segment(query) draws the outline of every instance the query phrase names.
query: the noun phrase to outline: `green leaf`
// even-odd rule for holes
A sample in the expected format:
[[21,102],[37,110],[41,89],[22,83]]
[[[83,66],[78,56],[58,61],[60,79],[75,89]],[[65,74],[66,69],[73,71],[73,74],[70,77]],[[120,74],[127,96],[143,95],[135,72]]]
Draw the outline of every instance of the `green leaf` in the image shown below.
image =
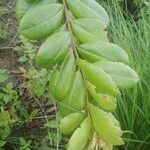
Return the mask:
[[77,18],[90,18],[97,19],[104,22],[107,26],[109,23],[109,17],[107,13],[103,7],[98,3],[94,0],[66,0],[67,2],[67,4],[69,8],[73,15]]
[[81,125],[73,134],[69,141],[68,146],[68,150],[83,150],[87,143],[91,132],[91,128],[90,119],[88,116],[81,124]]
[[31,8],[42,6],[40,5],[45,5],[53,3],[57,1],[58,0],[39,0],[41,1],[37,0],[30,0],[35,2],[31,3],[27,3],[27,0],[17,0],[16,3],[16,10],[15,11],[17,19],[20,20],[30,8],[33,9]]
[[23,17],[21,20],[20,25],[20,33],[26,37],[26,38],[34,40],[38,40],[46,37],[54,32],[61,24],[61,23],[63,16],[64,11],[63,10],[63,5],[61,4],[49,4],[51,5],[46,5],[37,7],[32,9],[32,10],[27,12]]
[[117,105],[117,101],[115,97],[100,93],[96,92],[96,90],[94,86],[88,82],[87,81],[87,85],[89,92],[92,96],[94,100],[95,102],[96,100],[97,105],[101,108],[107,111],[113,111],[115,110]]
[[10,129],[9,125],[6,125],[2,132],[2,134],[0,136],[2,140],[6,140],[6,139],[10,134]]
[[86,18],[82,19],[78,19],[73,21],[72,26],[72,27],[74,34],[78,40],[82,43],[85,43],[97,41],[99,40],[108,41],[107,38],[107,32],[103,30],[107,29],[106,28],[106,27],[104,23],[100,21],[95,19]]
[[28,3],[32,3],[38,1],[36,0],[24,0]]
[[22,63],[25,62],[26,62],[30,59],[25,55],[24,55],[20,57],[19,57],[18,61]]
[[3,69],[0,69],[0,83],[5,82],[8,78],[9,77],[8,74],[7,70]]
[[57,64],[58,64],[64,60],[64,58],[68,52],[69,50],[69,46],[71,42],[70,35],[71,34],[67,31],[63,31],[59,32],[53,35],[46,40],[44,44],[40,47],[39,52],[38,52],[36,61],[39,66],[45,68],[50,68],[56,65]]
[[91,104],[89,104],[90,112],[92,120],[92,121],[94,128],[99,135],[106,143],[114,145],[120,145],[124,144],[121,138],[122,133],[119,123],[111,113],[108,113]]
[[55,70],[51,71],[49,82],[49,89],[51,94],[54,98],[56,100],[62,101],[66,95],[67,95],[71,88],[73,83],[75,71],[75,62],[74,57],[72,51],[71,49],[71,51],[64,61],[62,67],[57,69],[57,67]]
[[24,15],[30,8],[30,7],[33,5],[28,3],[24,0],[17,0],[16,3],[16,11],[15,11],[17,19],[20,20]]
[[120,47],[114,44],[108,42],[102,41],[98,41],[96,42],[92,42],[81,45],[80,46],[78,50],[81,56],[85,59],[86,59],[91,62],[95,62],[103,60],[108,60],[120,62],[127,63],[129,63],[128,55],[127,55],[126,51],[125,51]]
[[[50,120],[44,125],[47,126],[49,128],[57,129],[58,125],[58,124],[57,120]],[[55,132],[55,134],[56,134],[56,133]]]
[[65,135],[67,135],[75,131],[81,123],[85,117],[85,114],[80,112],[81,113],[73,113],[69,115],[62,119],[61,119],[59,127],[61,133]]
[[[63,138],[61,133],[57,131],[57,134],[56,131],[52,132],[50,132],[48,138],[49,138],[50,143],[53,142],[54,145],[58,145],[61,141]],[[49,147],[47,147],[47,149],[46,149],[46,147],[42,147],[41,150],[56,150],[56,148],[52,149],[50,148],[50,146],[48,145],[48,143],[46,143],[47,144],[47,146],[49,146]]]
[[96,65],[89,63],[83,60],[79,59],[78,62],[78,64],[85,79],[91,83],[92,85],[96,87],[97,91],[101,93],[110,95],[115,96],[120,94],[120,93],[115,83],[108,74]]
[[86,91],[83,79],[81,74],[78,70],[75,74],[74,81],[71,88],[69,93],[67,95],[62,102],[62,105],[60,102],[60,112],[63,117],[71,113],[78,111],[83,110],[85,106],[86,92]]
[[4,146],[6,143],[6,141],[1,141],[0,139],[0,148]]
[[123,89],[131,87],[138,83],[139,79],[139,78],[136,72],[129,67],[129,66],[119,62],[114,62],[102,61],[100,62],[95,63],[112,77],[111,78],[116,82],[116,83],[119,88]]

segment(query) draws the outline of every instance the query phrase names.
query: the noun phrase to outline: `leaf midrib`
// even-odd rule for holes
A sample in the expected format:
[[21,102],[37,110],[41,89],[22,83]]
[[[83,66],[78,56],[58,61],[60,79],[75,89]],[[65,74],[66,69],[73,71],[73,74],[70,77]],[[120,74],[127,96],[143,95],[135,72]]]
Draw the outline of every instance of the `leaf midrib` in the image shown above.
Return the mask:
[[26,32],[32,30],[34,28],[40,27],[41,26],[55,19],[63,10],[63,7],[56,15],[49,19],[40,24],[36,26],[34,26],[30,28],[23,30],[22,31],[22,32]]

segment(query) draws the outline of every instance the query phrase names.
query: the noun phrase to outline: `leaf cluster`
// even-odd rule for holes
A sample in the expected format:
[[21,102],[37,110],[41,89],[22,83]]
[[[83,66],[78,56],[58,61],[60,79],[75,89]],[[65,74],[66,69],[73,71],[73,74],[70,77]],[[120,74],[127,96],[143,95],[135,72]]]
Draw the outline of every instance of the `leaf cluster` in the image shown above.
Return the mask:
[[37,64],[42,68],[50,69],[49,82],[49,91],[51,95],[59,104],[59,112],[63,119],[60,122],[59,128],[64,135],[70,135],[71,137],[67,146],[67,150],[77,150],[101,148],[105,150],[111,150],[114,145],[121,145],[125,142],[121,139],[122,132],[118,121],[112,114],[116,107],[116,96],[120,96],[120,89],[124,89],[134,86],[139,80],[139,78],[135,71],[129,66],[129,59],[125,50],[118,46],[112,43],[110,43],[107,37],[107,27],[109,24],[109,17],[105,9],[94,0],[63,0],[59,2],[56,0],[45,0],[30,2],[23,0],[18,0],[16,6],[16,15],[20,23],[19,31],[21,35],[25,36],[28,40],[45,40],[39,49],[36,59]]

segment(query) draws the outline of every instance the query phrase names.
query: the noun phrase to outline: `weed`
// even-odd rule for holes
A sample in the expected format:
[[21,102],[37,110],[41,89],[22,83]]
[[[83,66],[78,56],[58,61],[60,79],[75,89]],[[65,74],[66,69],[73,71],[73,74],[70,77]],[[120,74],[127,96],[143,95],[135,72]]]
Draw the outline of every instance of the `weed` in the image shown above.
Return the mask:
[[7,32],[5,28],[0,25],[0,42],[6,39],[7,35]]

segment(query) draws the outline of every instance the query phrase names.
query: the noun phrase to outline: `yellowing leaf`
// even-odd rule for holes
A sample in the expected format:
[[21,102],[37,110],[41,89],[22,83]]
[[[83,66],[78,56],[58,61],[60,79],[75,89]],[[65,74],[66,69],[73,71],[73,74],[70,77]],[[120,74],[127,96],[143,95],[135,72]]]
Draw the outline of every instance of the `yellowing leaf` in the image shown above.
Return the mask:
[[108,42],[102,41],[95,41],[97,42],[92,42],[80,45],[79,49],[78,49],[80,54],[83,58],[89,60],[87,61],[95,62],[103,60],[108,60],[120,62],[128,63],[129,61],[127,53],[120,47],[114,44]]
[[72,27],[74,34],[78,40],[82,43],[87,43],[89,42],[101,40],[108,41],[107,38],[107,32],[103,30],[107,29],[106,28],[106,27],[104,23],[100,21],[95,19],[86,18],[82,19],[78,19],[73,21],[72,26]]
[[111,113],[108,113],[91,104],[89,104],[90,112],[92,120],[92,125],[93,123],[94,128],[99,135],[103,140],[104,141],[109,144],[116,145],[120,145],[124,144],[121,138],[122,133],[119,123]]
[[101,108],[107,111],[113,111],[115,110],[117,105],[117,101],[115,97],[100,93],[96,92],[96,90],[94,86],[88,82],[87,81],[88,89],[94,100],[95,102],[96,100],[97,105]]
[[64,61],[61,68],[59,68],[51,72],[49,82],[49,89],[51,94],[54,98],[56,100],[62,101],[67,95],[71,88],[74,80],[75,70],[75,62],[74,57],[72,51],[67,55],[67,56]]
[[38,40],[46,37],[55,31],[61,24],[61,23],[63,16],[64,11],[63,10],[63,6],[62,4],[58,4],[54,3],[54,4],[40,6],[32,9],[32,10],[27,12],[23,17],[21,20],[20,25],[20,33],[26,37],[26,38],[34,40]]
[[65,135],[72,133],[75,129],[76,130],[81,123],[84,119],[85,118],[85,114],[82,112],[78,113],[73,113],[69,115],[62,119],[61,119],[59,127],[61,133]]
[[91,126],[90,119],[88,116],[81,124],[81,126],[75,131],[70,139],[68,144],[68,148],[66,149],[71,150],[83,150],[87,143],[91,132]]
[[109,23],[109,17],[107,13],[103,7],[98,3],[94,0],[66,0],[67,2],[67,4],[69,8],[73,15],[77,18],[90,18],[97,19],[104,22],[107,26]]
[[71,88],[69,92],[62,102],[62,105],[60,102],[60,106],[59,108],[60,112],[63,117],[73,112],[76,112],[84,109],[85,107],[86,95],[86,91],[83,78],[82,77],[80,72],[78,70],[75,74],[74,80]]
[[108,74],[96,65],[89,63],[83,60],[79,59],[78,62],[80,68],[82,73],[83,73],[84,78],[88,81],[94,86],[95,86],[97,91],[102,93],[105,94],[106,94],[114,96],[119,95],[120,93],[115,83]]
[[115,81],[118,87],[123,89],[134,86],[134,85],[138,83],[139,79],[139,78],[136,72],[129,67],[129,66],[119,62],[103,61],[95,63],[106,72],[110,75],[113,80],[114,81]]
[[112,144],[109,144],[102,140],[95,131],[94,131],[91,141],[88,147],[88,150],[94,150],[98,148],[100,149],[98,150],[113,150],[113,148]]
[[40,67],[45,68],[50,68],[56,65],[57,64],[58,64],[64,60],[64,58],[68,52],[69,50],[69,46],[71,42],[70,35],[68,31],[63,31],[59,32],[55,34],[48,38],[40,48],[38,53],[37,56],[37,63]]

